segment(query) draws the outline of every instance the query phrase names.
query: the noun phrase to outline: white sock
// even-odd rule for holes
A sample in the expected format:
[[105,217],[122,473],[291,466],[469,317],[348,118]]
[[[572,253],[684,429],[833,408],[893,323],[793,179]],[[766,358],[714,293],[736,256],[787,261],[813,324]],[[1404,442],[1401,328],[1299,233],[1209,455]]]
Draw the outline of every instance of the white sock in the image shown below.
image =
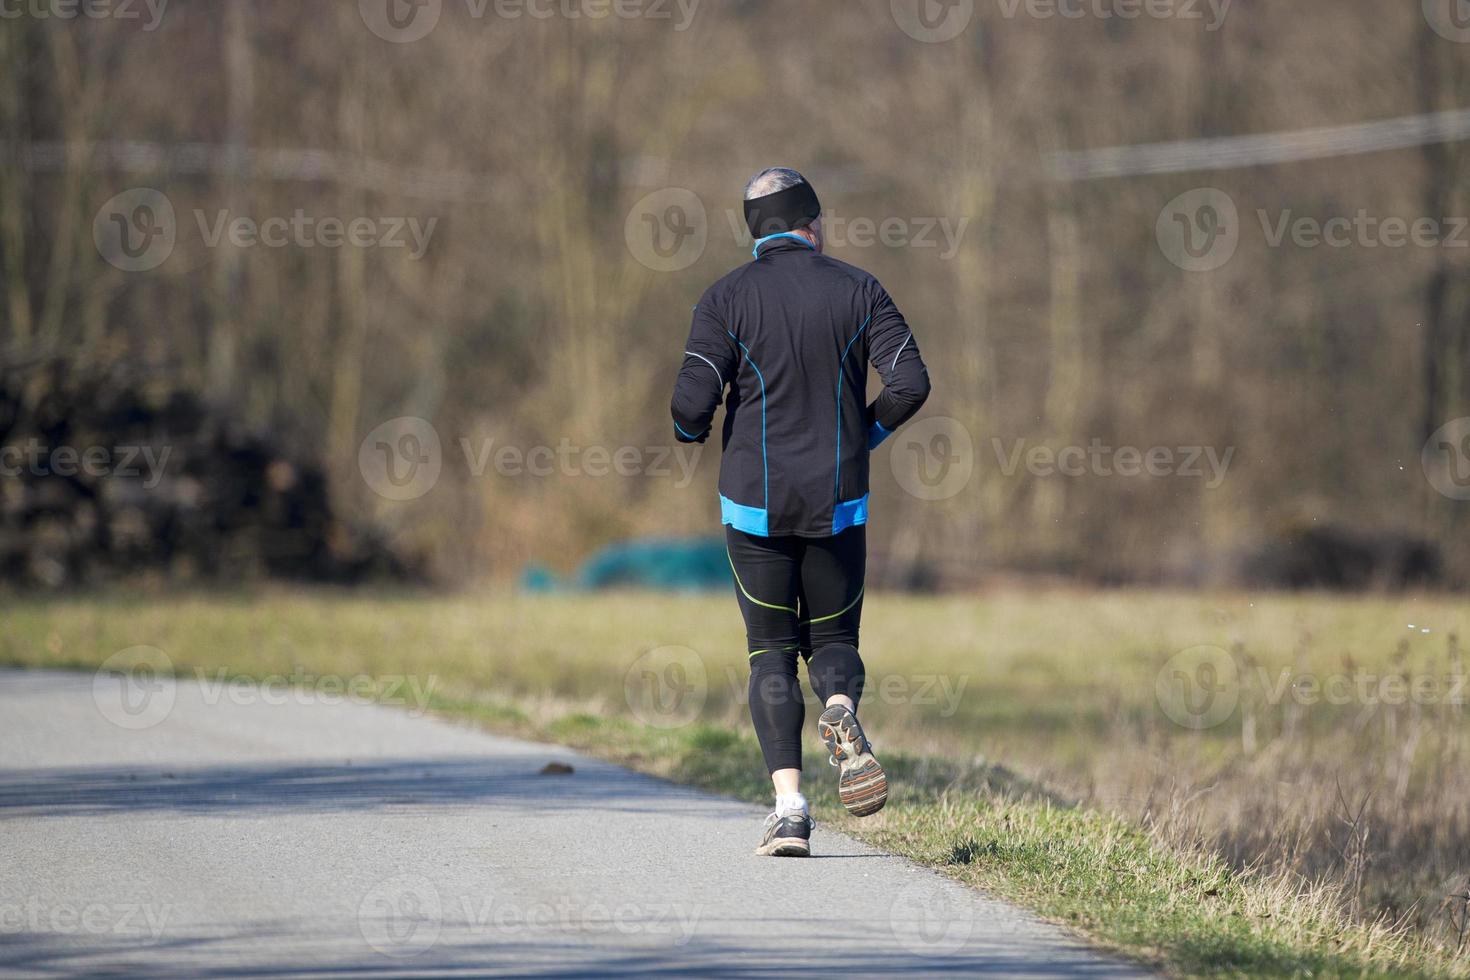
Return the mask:
[[781,817],[798,814],[806,814],[808,810],[807,800],[801,792],[777,794],[775,808],[777,815]]

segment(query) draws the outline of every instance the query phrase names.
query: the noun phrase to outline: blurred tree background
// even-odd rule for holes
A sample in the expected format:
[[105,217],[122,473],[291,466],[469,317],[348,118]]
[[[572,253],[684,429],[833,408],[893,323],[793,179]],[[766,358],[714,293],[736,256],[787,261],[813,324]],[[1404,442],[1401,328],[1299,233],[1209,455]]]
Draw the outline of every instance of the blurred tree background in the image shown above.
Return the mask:
[[[1344,585],[1465,584],[1470,506],[1434,490],[1419,461],[1430,433],[1470,411],[1470,293],[1463,245],[1306,247],[1265,234],[1283,216],[1449,219],[1470,214],[1465,143],[1448,141],[1308,161],[1081,180],[1060,179],[1049,161],[1063,151],[1332,126],[1470,107],[1470,47],[1435,30],[1418,3],[1235,0],[1215,30],[1208,5],[1176,3],[1204,17],[1098,16],[1031,16],[1025,4],[981,3],[957,38],[928,44],[899,29],[899,0],[818,5],[739,0],[639,5],[644,17],[507,16],[503,7],[447,0],[426,37],[398,44],[371,29],[368,3],[172,0],[159,19],[13,17],[0,28],[0,444],[168,442],[178,465],[148,495],[6,476],[0,559],[8,578],[65,585],[104,574],[42,556],[136,544],[114,571],[158,566],[162,574],[420,574],[448,584],[513,577],[530,560],[565,569],[610,540],[715,530],[717,447],[707,447],[688,486],[671,476],[475,472],[486,447],[670,447],[667,402],[693,303],[708,283],[749,257],[736,215],[744,180],[767,164],[801,168],[839,218],[906,222],[908,243],[835,241],[830,253],[878,275],[916,328],[936,390],[922,417],[953,418],[972,440],[974,475],[943,501],[906,493],[884,451],[874,458],[874,575],[886,585],[969,584],[989,574],[1042,573],[1105,583]],[[411,248],[211,245],[219,214],[262,220],[302,212],[315,219],[410,219],[434,229],[421,258]],[[1044,475],[1001,465],[1018,443],[1058,450],[1098,441],[1112,447],[1209,447],[1230,462],[1225,477]],[[401,415],[429,419],[441,440],[442,476],[418,499],[387,500],[362,476],[358,448],[374,428]],[[1239,248],[1213,271],[1181,270],[1161,249],[1155,227],[1169,201],[1202,186],[1220,189],[1239,207]],[[172,204],[177,242],[157,269],[125,272],[96,245],[99,214],[116,195],[144,186]],[[686,268],[660,272],[629,244],[637,203],[667,187],[697,194],[707,246]],[[165,500],[173,523],[202,497],[213,509],[175,539],[218,541],[186,561],[158,550],[147,510]],[[928,221],[962,231],[956,247],[917,247],[911,238]]]

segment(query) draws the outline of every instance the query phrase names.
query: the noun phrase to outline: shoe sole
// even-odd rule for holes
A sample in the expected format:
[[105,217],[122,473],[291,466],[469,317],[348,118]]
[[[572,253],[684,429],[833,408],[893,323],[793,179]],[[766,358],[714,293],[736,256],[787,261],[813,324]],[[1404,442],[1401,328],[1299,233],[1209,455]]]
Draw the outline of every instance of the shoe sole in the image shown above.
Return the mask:
[[825,710],[819,721],[819,734],[828,750],[839,765],[839,796],[846,809],[855,816],[861,817],[876,813],[884,807],[887,797],[887,779],[884,771],[873,755],[860,725],[854,715],[845,708],[839,706]]
[[790,857],[810,857],[810,848],[809,841],[799,838],[777,838],[757,848],[755,854],[763,856]]

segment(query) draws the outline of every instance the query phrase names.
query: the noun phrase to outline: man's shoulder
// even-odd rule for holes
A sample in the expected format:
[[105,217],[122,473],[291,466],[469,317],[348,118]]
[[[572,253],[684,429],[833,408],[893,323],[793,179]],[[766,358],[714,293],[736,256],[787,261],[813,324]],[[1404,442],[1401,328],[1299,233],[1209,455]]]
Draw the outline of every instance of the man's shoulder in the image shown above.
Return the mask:
[[734,268],[709,286],[705,291],[700,300],[701,304],[715,303],[728,296],[734,291],[738,290],[741,282],[756,263],[750,262]]

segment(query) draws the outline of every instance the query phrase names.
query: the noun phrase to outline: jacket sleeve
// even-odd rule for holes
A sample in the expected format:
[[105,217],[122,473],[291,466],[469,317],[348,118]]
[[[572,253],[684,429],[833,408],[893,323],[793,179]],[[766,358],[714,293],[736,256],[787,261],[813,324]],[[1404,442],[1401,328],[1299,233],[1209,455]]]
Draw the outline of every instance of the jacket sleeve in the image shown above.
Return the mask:
[[869,358],[885,387],[869,408],[869,448],[873,449],[916,413],[925,402],[931,391],[927,370],[911,330],[886,290],[875,282],[872,317],[869,327]]
[[707,439],[715,412],[722,400],[726,385],[733,380],[740,359],[734,341],[714,312],[708,294],[694,310],[689,336],[685,346],[683,361],[675,383],[671,405],[676,439],[681,442],[703,442]]

